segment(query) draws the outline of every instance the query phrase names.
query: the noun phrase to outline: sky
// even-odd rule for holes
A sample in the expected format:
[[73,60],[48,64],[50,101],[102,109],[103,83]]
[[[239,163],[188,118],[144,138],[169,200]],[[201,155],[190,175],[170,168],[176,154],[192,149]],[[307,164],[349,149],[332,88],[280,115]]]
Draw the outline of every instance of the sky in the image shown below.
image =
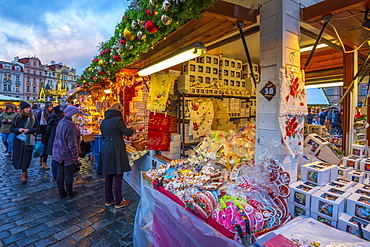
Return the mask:
[[51,64],[51,61],[59,62],[77,70],[78,75],[81,75],[83,71],[91,62],[94,57],[98,52],[99,43],[110,39],[114,34],[114,29],[121,19],[130,1],[124,0],[65,0],[61,1],[49,0],[0,0],[0,60],[11,62],[17,56],[21,58],[26,57],[37,56],[43,64]]

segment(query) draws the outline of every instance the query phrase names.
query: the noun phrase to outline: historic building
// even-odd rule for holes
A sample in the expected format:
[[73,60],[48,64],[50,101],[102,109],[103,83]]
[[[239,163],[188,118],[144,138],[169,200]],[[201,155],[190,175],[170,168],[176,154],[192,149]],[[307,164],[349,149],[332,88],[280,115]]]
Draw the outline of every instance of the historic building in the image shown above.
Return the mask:
[[76,69],[70,68],[65,65],[61,63],[56,64],[55,61],[51,61],[51,65],[44,65],[45,75],[45,82],[41,91],[40,96],[42,100],[49,100],[51,101],[59,99],[69,90],[75,85],[78,78],[76,71]]
[[15,57],[14,61],[18,60],[20,63],[24,64],[24,99],[27,100],[39,100],[40,87],[42,86],[44,81],[45,81],[45,72],[44,67],[38,57],[31,57],[18,59],[18,57]]
[[22,64],[17,61],[9,62],[4,61],[0,61],[0,94],[2,94],[8,96],[22,99],[24,98],[23,89],[24,72],[24,68],[23,64]]

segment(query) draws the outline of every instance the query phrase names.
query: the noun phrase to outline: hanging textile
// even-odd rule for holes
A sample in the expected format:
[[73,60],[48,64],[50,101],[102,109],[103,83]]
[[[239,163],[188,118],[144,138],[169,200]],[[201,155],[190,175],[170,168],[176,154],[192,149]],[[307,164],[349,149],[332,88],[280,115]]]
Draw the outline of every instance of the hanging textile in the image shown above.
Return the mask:
[[289,152],[292,156],[298,155],[303,153],[304,128],[304,117],[302,116],[293,116],[287,115],[285,116],[281,116],[279,117],[280,127],[283,139],[283,142],[286,146]]
[[230,128],[230,120],[228,111],[223,101],[219,99],[213,99],[214,118],[212,124],[212,130],[229,130]]
[[170,130],[170,115],[169,115],[162,113],[156,113],[150,112],[149,116],[148,131],[148,138],[147,149],[149,150],[168,151],[170,147],[170,140],[171,142],[169,128]]
[[281,99],[280,106],[280,115],[299,115],[308,114],[305,88],[304,87],[305,85],[302,74],[291,70],[285,69],[281,69],[280,77],[281,85],[280,96],[281,94],[280,101]]
[[190,118],[190,129],[192,129],[193,139],[197,138],[204,135],[208,130],[211,130],[214,114],[213,104],[211,99],[196,99],[191,101],[189,106]]
[[293,69],[280,69],[280,83],[281,87],[280,92],[280,115],[279,119],[281,132],[282,133],[283,141],[289,152],[289,154],[295,157],[295,155],[303,154],[304,128],[304,115],[308,114],[307,104],[303,71],[298,72]]
[[150,76],[150,86],[148,98],[147,107],[150,110],[158,112],[164,112],[166,108],[168,98],[170,89],[173,87],[174,81],[174,75],[166,73],[157,73]]

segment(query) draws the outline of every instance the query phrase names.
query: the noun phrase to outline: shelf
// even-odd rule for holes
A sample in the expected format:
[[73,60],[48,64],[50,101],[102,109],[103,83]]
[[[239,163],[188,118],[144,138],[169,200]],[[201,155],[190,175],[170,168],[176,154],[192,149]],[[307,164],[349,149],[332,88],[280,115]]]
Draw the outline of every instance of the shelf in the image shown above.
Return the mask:
[[184,97],[219,97],[226,98],[224,97],[231,98],[235,98],[252,99],[256,99],[256,97],[254,96],[250,97],[252,96],[236,96],[220,94],[215,95],[213,94],[191,94],[187,93],[185,94],[184,92]]
[[197,145],[201,142],[190,142],[186,143],[187,142],[183,143],[185,147],[186,146],[192,146]]

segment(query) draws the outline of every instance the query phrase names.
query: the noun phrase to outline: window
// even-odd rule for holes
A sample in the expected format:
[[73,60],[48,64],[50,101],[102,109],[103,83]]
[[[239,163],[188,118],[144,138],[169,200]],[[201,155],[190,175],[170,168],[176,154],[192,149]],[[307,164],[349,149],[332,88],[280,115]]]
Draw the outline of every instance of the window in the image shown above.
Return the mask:
[[35,69],[33,74],[37,75],[36,74],[36,71]]
[[33,96],[33,100],[36,100],[38,98],[34,97]]
[[31,100],[30,99],[29,95],[27,98],[27,101]]
[[42,83],[42,79],[39,79],[39,83],[41,84]]
[[12,85],[8,84],[8,90],[6,90],[11,92],[12,90],[11,91],[11,86]]
[[33,92],[36,93],[36,87],[34,85],[33,90]]
[[367,86],[366,85],[363,85],[361,86],[360,95],[367,95]]
[[38,73],[41,75],[39,76],[42,76],[42,72]]
[[27,73],[30,73],[30,70],[28,68]]
[[16,75],[16,82],[20,82],[20,76],[18,75]]
[[30,92],[30,86],[27,86],[27,92]]
[[34,60],[33,65],[36,66],[36,61],[35,62]]
[[329,95],[334,95],[334,88],[332,87],[327,87],[326,89],[326,93],[329,97]]
[[33,81],[33,83],[36,83],[36,78],[34,78]]
[[7,85],[5,83],[4,86],[3,91],[7,91]]
[[27,77],[27,82],[30,82],[30,77]]
[[20,91],[20,87],[18,86],[16,86],[16,92],[19,92]]

